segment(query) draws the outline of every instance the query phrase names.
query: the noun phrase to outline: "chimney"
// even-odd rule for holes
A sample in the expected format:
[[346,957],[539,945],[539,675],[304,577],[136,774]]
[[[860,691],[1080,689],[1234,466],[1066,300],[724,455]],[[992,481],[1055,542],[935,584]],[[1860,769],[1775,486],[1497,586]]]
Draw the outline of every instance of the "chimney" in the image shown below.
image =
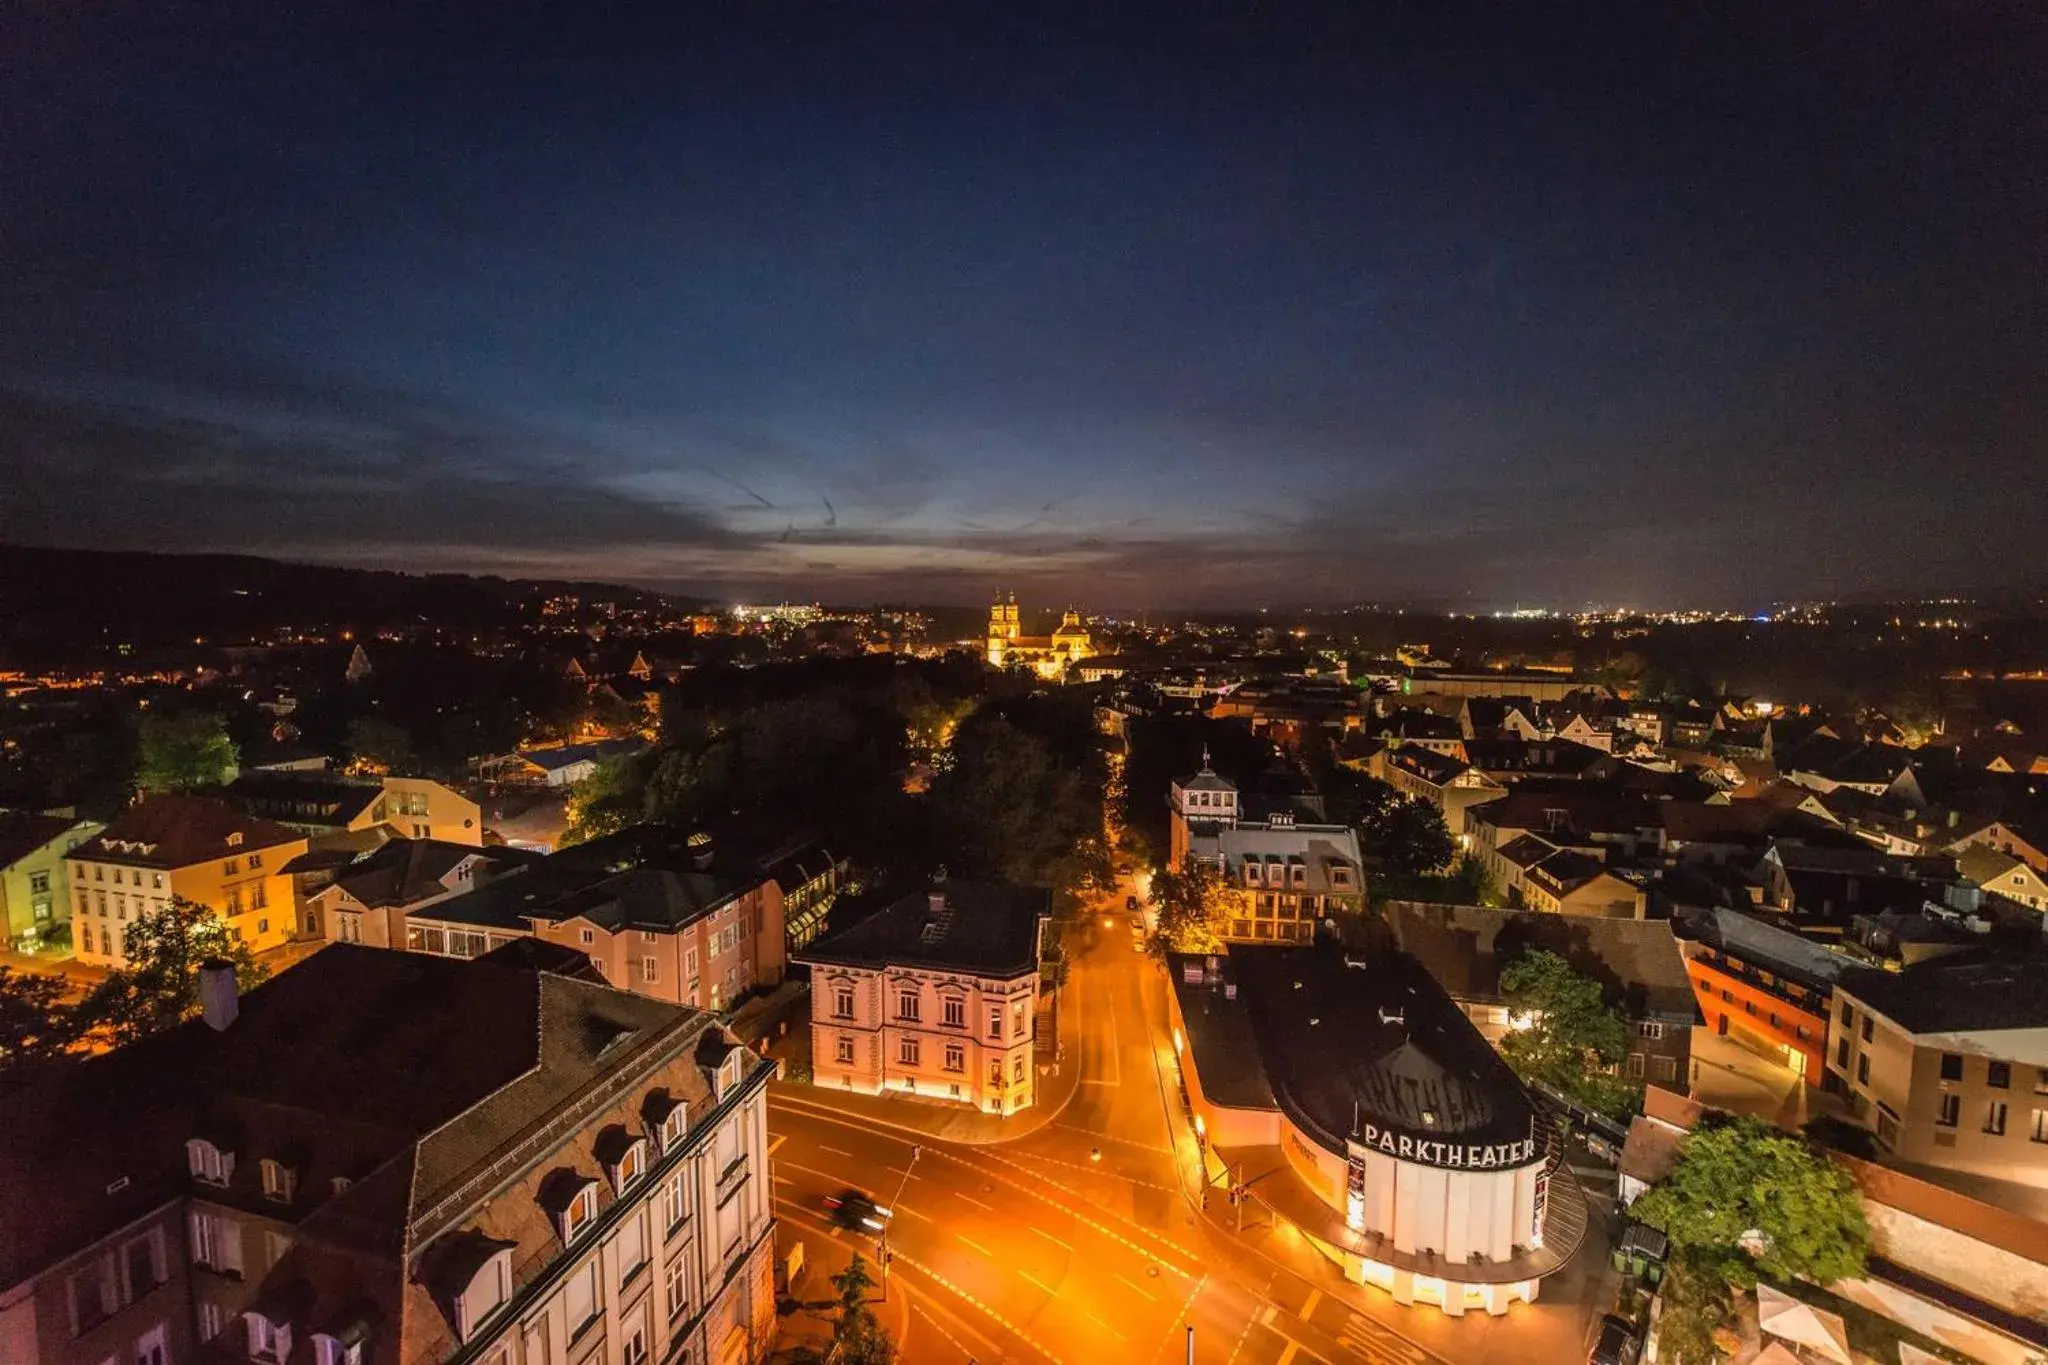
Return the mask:
[[928,892],[928,909],[930,914],[935,917],[943,914],[946,908],[946,899],[944,890],[940,888],[935,888]]
[[238,1017],[238,990],[234,967],[226,959],[210,958],[201,963],[198,976],[198,991],[203,1017],[208,1026],[217,1032],[226,1030]]

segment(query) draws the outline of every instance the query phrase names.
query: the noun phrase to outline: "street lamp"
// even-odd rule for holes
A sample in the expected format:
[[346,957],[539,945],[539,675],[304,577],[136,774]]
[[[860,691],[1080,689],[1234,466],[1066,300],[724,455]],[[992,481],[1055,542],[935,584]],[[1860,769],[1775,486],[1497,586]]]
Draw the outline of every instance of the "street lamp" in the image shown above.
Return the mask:
[[[888,1222],[885,1220],[877,1239],[877,1256],[881,1272],[879,1302],[886,1302],[889,1277],[889,1268],[893,1255],[888,1246],[887,1233]],[[917,1161],[921,1155],[921,1144],[912,1144],[910,1158],[899,1182],[898,1190],[889,1207],[892,1218],[894,1209],[900,1205],[904,1189]]]

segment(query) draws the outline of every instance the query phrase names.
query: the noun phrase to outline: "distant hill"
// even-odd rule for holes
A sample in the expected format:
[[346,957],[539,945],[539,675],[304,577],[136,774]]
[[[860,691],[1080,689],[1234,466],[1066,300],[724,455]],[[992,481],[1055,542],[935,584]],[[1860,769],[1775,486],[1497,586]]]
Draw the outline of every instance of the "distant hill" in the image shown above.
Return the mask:
[[0,645],[73,645],[96,638],[142,645],[188,641],[199,635],[228,641],[285,627],[373,630],[427,622],[480,628],[519,615],[522,604],[569,593],[589,600],[690,609],[695,599],[616,585],[355,569],[299,564],[242,555],[187,555],[0,545]]

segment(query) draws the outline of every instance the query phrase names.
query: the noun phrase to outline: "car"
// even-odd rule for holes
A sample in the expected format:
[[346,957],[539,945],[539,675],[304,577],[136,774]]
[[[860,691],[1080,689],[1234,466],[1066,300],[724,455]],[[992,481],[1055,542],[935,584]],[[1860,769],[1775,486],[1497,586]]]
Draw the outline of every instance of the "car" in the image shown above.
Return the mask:
[[825,1198],[825,1206],[839,1226],[854,1231],[884,1232],[893,1211],[879,1205],[873,1197],[857,1189],[848,1189]]
[[1141,903],[1138,897],[1134,895],[1131,895],[1126,897],[1126,907],[1127,911],[1137,912],[1141,907]]
[[1603,1317],[1600,1333],[1588,1357],[1588,1365],[1637,1365],[1643,1349],[1643,1337],[1629,1320],[1612,1314]]
[[1128,919],[1129,926],[1134,933],[1144,934],[1146,928],[1144,919],[1141,914],[1132,914]]

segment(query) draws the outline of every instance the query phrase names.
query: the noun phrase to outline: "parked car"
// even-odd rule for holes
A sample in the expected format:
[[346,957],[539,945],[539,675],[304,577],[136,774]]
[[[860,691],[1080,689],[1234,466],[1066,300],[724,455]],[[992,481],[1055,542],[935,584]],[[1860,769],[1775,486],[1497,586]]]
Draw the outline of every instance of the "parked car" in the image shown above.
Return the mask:
[[1600,1333],[1588,1358],[1588,1365],[1637,1365],[1643,1350],[1643,1337],[1628,1319],[1609,1314],[1602,1321]]
[[1131,895],[1126,897],[1126,910],[1135,912],[1141,909],[1141,903],[1136,895]]

